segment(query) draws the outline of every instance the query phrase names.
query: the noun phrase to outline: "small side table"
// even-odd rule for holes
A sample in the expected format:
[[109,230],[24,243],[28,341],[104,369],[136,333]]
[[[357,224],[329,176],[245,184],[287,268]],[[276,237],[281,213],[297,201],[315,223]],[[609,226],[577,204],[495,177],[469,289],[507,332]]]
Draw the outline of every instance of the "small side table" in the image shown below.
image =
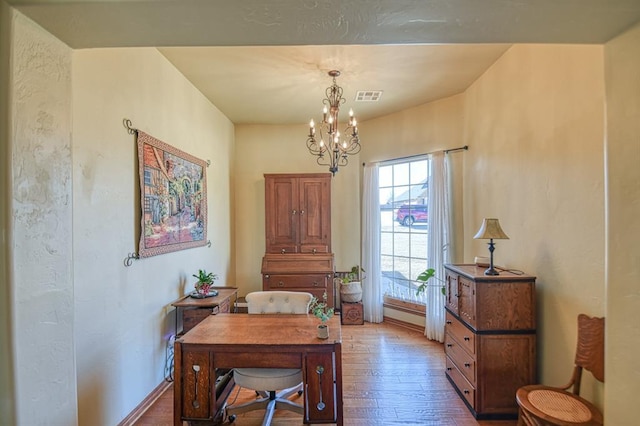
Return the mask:
[[[217,296],[199,299],[186,295],[171,303],[176,309],[176,335],[180,336],[190,330],[209,315],[214,315],[220,313],[227,313],[231,312],[231,306],[235,306],[237,295],[237,288],[233,287],[211,287],[219,292]],[[182,330],[178,333],[178,319],[181,315],[182,321]]]
[[341,324],[346,325],[364,325],[363,306],[362,302],[341,302]]

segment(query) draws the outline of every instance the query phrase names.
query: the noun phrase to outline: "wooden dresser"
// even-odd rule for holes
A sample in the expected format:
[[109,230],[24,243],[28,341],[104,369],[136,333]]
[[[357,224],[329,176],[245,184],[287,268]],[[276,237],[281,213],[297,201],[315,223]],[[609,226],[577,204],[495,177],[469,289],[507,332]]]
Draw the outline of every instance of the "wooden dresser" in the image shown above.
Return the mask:
[[484,276],[485,267],[470,265],[449,265],[445,266],[446,276],[446,310],[445,337],[446,375],[476,419],[502,419],[517,418],[518,409],[515,399],[516,391],[520,386],[536,383],[536,326],[535,277],[524,274],[519,275],[502,270],[498,276]]
[[309,292],[321,299],[326,290],[328,298],[327,303],[331,306],[335,305],[333,290],[334,258],[331,248],[331,195],[330,191],[331,173],[319,173],[317,174],[265,174],[265,226],[266,248],[262,263],[263,291],[280,290]]

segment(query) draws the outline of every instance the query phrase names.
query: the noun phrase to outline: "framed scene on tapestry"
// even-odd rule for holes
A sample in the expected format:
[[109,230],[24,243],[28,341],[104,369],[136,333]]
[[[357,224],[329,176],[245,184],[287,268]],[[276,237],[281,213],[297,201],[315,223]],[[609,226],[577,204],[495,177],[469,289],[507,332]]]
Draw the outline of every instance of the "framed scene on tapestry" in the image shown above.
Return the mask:
[[137,140],[141,194],[141,231],[138,254],[142,258],[195,247],[207,245],[207,210],[206,171],[207,163],[143,132],[138,131]]

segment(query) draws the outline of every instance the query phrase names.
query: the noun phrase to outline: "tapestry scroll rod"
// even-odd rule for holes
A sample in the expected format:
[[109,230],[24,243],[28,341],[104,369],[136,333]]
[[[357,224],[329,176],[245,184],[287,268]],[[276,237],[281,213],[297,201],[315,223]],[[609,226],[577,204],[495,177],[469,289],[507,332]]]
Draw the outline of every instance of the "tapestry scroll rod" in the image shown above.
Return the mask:
[[[138,133],[138,129],[133,127],[132,126],[132,122],[130,119],[124,118],[123,120],[123,124],[129,134],[133,135]],[[208,168],[211,164],[211,160],[207,159],[206,162]]]

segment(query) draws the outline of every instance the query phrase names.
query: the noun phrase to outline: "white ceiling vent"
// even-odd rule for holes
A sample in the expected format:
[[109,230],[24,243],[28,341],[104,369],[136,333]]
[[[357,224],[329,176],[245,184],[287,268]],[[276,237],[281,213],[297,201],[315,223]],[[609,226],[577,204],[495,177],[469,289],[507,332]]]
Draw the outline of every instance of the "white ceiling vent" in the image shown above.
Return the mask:
[[377,102],[380,98],[382,94],[382,90],[370,90],[368,91],[358,91],[356,94],[355,101],[358,102]]

